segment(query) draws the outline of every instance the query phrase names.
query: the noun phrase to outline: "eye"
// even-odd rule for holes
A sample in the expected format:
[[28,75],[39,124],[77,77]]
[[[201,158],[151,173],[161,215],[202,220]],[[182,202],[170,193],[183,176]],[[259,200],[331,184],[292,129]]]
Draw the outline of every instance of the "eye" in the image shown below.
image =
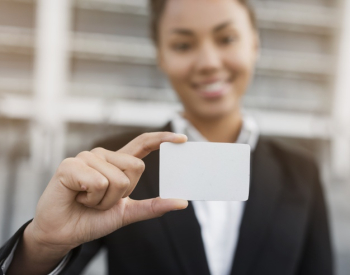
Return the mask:
[[192,45],[189,43],[176,43],[172,45],[172,49],[179,52],[185,52],[191,49]]
[[237,37],[233,35],[226,35],[228,36],[224,36],[219,39],[220,44],[225,45],[227,45],[233,43],[237,40]]

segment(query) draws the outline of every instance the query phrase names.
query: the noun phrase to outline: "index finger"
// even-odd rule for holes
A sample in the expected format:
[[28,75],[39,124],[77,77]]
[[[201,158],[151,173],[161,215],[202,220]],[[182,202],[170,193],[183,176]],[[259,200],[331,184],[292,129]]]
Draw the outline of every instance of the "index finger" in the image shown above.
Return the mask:
[[187,136],[182,134],[177,134],[169,132],[156,132],[154,133],[146,133],[141,135],[137,137],[122,148],[118,152],[131,155],[141,159],[147,156],[151,152],[160,148],[160,144],[164,142],[183,143],[187,141]]

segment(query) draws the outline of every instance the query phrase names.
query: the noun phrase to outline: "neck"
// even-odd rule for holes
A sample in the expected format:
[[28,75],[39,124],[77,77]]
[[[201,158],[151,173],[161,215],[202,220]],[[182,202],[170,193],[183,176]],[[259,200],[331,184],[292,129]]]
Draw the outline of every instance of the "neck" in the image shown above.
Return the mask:
[[212,119],[206,119],[200,118],[193,116],[187,112],[184,113],[184,117],[189,120],[194,127],[210,142],[220,142],[231,143],[236,141],[239,135],[241,129],[242,123],[242,116],[239,109],[235,112],[228,115]]

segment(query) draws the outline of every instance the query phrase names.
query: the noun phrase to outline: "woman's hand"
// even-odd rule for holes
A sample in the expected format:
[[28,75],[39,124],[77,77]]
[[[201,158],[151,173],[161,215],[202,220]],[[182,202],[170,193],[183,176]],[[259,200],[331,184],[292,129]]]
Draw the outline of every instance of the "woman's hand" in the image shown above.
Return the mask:
[[[23,241],[19,248],[25,254],[20,256],[20,252],[16,252],[17,257],[22,259],[22,264],[30,257],[34,257],[30,262],[47,266],[45,270],[36,270],[36,274],[49,271],[49,266],[53,269],[56,263],[72,249],[82,244],[104,236],[128,224],[139,221],[158,217],[169,211],[183,209],[189,205],[187,201],[171,199],[164,200],[159,198],[137,201],[130,199],[129,196],[136,186],[145,168],[142,159],[152,151],[157,150],[162,142],[168,142],[181,143],[187,140],[186,136],[167,132],[149,133],[139,136],[117,152],[113,152],[100,148],[78,154],[75,158],[70,158],[63,161],[52,178],[38,203],[35,217],[25,230]],[[26,275],[30,269],[26,268]]]

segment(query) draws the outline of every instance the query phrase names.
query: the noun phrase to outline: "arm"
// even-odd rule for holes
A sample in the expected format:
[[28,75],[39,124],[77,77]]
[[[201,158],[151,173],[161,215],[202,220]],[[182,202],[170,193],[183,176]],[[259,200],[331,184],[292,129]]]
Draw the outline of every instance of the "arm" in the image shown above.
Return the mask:
[[9,269],[7,275],[16,274],[46,274],[52,271],[69,251],[82,244],[105,236],[122,227],[131,223],[160,216],[171,210],[187,208],[187,201],[179,200],[165,200],[158,198],[141,201],[136,201],[129,198],[144,170],[144,163],[140,160],[154,150],[159,149],[161,142],[170,142],[181,143],[186,141],[186,136],[163,132],[165,133],[150,133],[139,136],[117,152],[113,152],[100,148],[87,152],[80,153],[76,158],[66,159],[60,166],[48,185],[38,203],[35,218],[26,228]]
[[[10,266],[6,274],[24,274],[27,272],[26,267],[32,266],[32,265],[36,267],[35,270],[38,274],[47,274],[57,267],[60,262],[62,262],[63,258],[70,252],[70,250],[61,252],[62,251],[58,249],[56,250],[45,244],[38,243],[33,239],[31,238],[32,234],[31,232],[33,223],[30,223],[25,229],[23,234],[18,241],[18,244],[14,254],[14,256]],[[65,262],[61,264],[66,265]]]

